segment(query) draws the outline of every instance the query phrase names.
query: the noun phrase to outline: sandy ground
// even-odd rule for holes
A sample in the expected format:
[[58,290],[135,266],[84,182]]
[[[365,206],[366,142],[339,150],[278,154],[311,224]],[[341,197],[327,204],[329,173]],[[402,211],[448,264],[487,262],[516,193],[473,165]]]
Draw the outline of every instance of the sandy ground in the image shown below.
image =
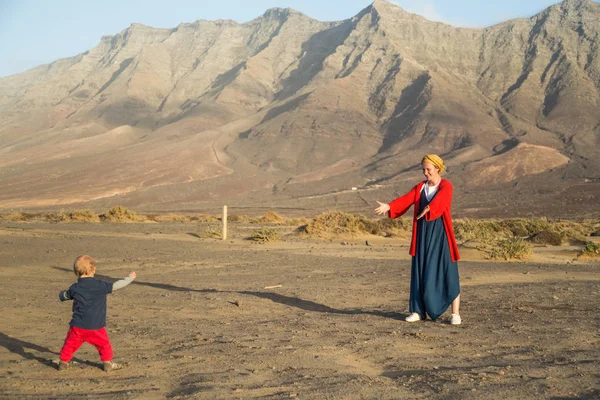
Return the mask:
[[[575,259],[576,248],[538,248],[530,263],[487,262],[474,250],[464,249],[460,264],[463,326],[450,326],[445,316],[439,320],[410,324],[402,321],[407,312],[410,265],[406,240],[377,238],[317,242],[293,237],[271,244],[255,244],[243,239],[255,227],[232,224],[229,241],[198,238],[208,227],[187,224],[49,224],[1,222],[0,227],[0,307],[2,319],[0,334],[0,399],[154,399],[177,398],[224,399],[600,399],[599,262]],[[98,258],[98,277],[116,280],[135,270],[139,276],[134,284],[109,296],[107,327],[115,350],[115,360],[128,364],[125,369],[104,374],[95,348],[85,344],[76,355],[76,363],[70,370],[58,372],[54,364],[68,328],[70,304],[58,302],[57,294],[76,280],[70,268],[75,256],[86,253]]]

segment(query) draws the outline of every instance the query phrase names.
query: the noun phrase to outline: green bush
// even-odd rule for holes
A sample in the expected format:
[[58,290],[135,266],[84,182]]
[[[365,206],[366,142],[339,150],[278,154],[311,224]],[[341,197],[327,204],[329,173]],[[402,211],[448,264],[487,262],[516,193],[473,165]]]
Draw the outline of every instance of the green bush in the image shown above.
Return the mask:
[[600,243],[596,243],[588,241],[585,246],[582,250],[580,254],[582,256],[594,258],[596,257],[600,257]]

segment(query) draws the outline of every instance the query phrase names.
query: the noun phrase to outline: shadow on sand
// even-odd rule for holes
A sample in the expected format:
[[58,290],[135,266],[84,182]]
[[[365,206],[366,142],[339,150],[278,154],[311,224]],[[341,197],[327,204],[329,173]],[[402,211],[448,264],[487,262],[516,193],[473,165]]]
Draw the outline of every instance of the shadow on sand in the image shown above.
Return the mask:
[[[151,287],[158,289],[176,292],[216,293],[247,295],[270,300],[277,303],[307,311],[335,314],[354,315],[365,314],[394,319],[403,319],[406,315],[390,312],[386,312],[369,310],[351,309],[337,309],[321,304],[312,301],[270,292],[250,291],[233,291],[210,289],[194,289],[162,283],[147,282],[136,280],[132,284]],[[94,276],[105,281],[113,282],[117,280],[111,277],[97,274]],[[56,270],[72,273],[70,269],[54,266],[50,267]]]
[[[25,350],[29,350],[44,353],[49,353],[58,357],[59,354],[45,347],[32,343],[31,343],[12,337],[0,332],[0,346],[4,347],[10,352],[18,355],[28,360],[34,360],[49,367],[56,368],[56,364],[51,359],[38,356]],[[96,364],[91,362],[73,358],[74,361],[81,364],[85,364],[96,367],[100,367],[100,364]]]

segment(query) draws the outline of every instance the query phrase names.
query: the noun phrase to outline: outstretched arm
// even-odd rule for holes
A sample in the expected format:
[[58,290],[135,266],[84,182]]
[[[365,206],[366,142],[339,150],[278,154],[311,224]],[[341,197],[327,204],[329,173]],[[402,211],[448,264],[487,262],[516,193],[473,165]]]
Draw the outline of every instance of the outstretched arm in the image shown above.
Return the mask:
[[402,196],[394,200],[388,204],[389,207],[387,212],[390,218],[397,218],[403,215],[410,207],[414,205],[416,196],[418,192],[419,185],[415,185],[409,192]]
[[131,272],[128,277],[122,279],[118,281],[113,283],[112,289],[113,291],[124,288],[125,287],[131,283],[136,278],[136,274],[135,272]]

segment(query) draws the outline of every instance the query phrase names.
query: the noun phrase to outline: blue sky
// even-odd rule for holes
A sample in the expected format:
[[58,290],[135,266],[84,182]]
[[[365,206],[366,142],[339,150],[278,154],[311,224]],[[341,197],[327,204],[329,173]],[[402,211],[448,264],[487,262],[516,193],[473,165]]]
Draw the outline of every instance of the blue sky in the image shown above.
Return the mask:
[[[90,49],[97,45],[103,35],[113,35],[128,27],[133,22],[161,28],[172,28],[183,22],[192,22],[199,19],[213,20],[218,19],[230,19],[240,22],[246,22],[262,14],[268,9],[274,7],[291,7],[321,21],[342,20],[353,16],[370,4],[371,0],[157,0],[0,0],[0,77],[22,72],[41,64],[49,63],[59,58],[70,57]],[[463,27],[486,27],[512,18],[529,17],[559,1],[555,0],[389,0],[408,11],[422,15],[431,20],[436,20]]]

